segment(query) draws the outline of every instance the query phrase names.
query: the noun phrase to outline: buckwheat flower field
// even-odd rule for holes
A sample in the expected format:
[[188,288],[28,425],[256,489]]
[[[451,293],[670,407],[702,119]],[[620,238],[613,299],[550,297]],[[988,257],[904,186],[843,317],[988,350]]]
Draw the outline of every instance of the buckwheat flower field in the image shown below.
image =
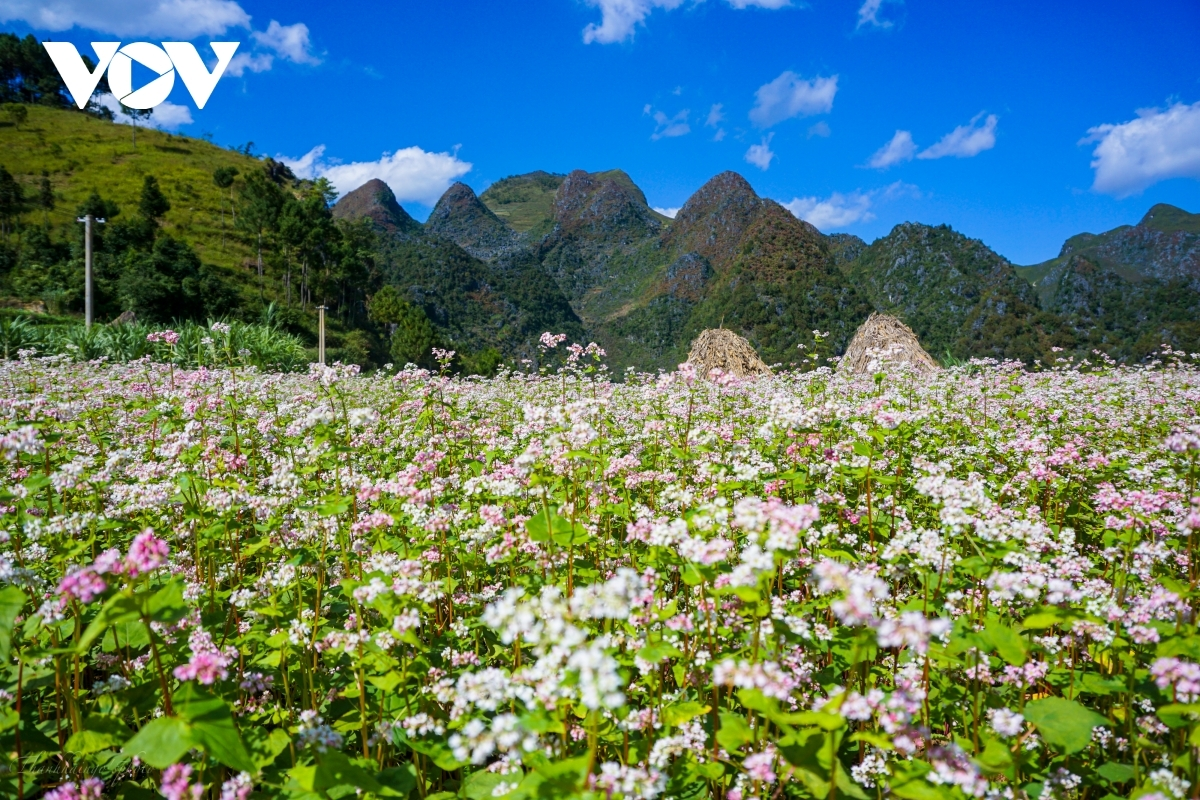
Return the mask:
[[121,365],[29,357],[0,363],[0,796],[51,798],[450,797],[481,798],[1015,798],[1196,797],[1200,787],[1200,638],[1196,629],[1200,371],[1179,353],[1146,367],[1087,365],[1028,372],[1013,364],[976,363],[918,379],[901,371],[850,381],[825,368],[748,381],[678,372],[613,381],[580,357],[557,372],[463,379],[413,370],[365,376],[342,366],[271,375],[248,367],[194,371],[143,360]]

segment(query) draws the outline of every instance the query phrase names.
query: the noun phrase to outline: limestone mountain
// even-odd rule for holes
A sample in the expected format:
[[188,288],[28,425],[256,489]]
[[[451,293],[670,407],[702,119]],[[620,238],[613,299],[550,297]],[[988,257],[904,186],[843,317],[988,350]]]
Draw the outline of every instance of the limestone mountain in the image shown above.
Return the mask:
[[1058,257],[1036,265],[1018,268],[1022,275],[1037,287],[1044,300],[1050,301],[1056,284],[1054,276],[1071,256],[1081,256],[1100,268],[1113,271],[1129,280],[1183,281],[1200,292],[1200,214],[1192,214],[1169,204],[1159,204],[1152,207],[1136,225],[1123,225],[1102,234],[1083,233],[1072,237],[1065,242]]
[[483,204],[470,187],[457,181],[444,193],[435,206],[425,224],[426,230],[454,242],[474,257],[485,260],[492,260],[509,253],[520,246],[523,237],[503,222]]
[[1098,348],[1121,361],[1140,361],[1165,343],[1188,352],[1200,351],[1200,216],[1166,204],[1157,204],[1135,225],[1125,225],[1101,234],[1082,233],[1067,239],[1057,257],[1034,266],[1017,268],[1036,290],[1043,309],[1061,318],[1068,345],[1086,353]]
[[730,171],[712,178],[686,202],[661,240],[672,259],[689,256],[705,259],[713,270],[686,322],[688,336],[704,328],[723,325],[748,338],[768,363],[797,361],[797,345],[811,345],[815,328],[830,333],[833,352],[842,352],[856,328],[872,311],[869,300],[838,270],[825,237],[807,222],[801,221],[773,200],[758,197],[745,179]]
[[724,325],[747,337],[768,360],[791,362],[797,360],[797,345],[811,342],[813,328],[831,331],[833,348],[843,347],[858,324],[872,310],[869,303],[838,270],[824,236],[773,201],[760,198],[739,174],[722,173],[697,190],[672,221],[650,208],[641,190],[620,170],[592,173],[578,170],[564,176],[536,173],[504,179],[483,193],[481,200],[500,220],[520,218],[526,245],[571,303],[591,337],[607,349],[614,367],[671,368],[685,358],[688,342],[703,328]]
[[411,234],[421,230],[421,225],[415,220],[399,205],[392,190],[381,179],[371,179],[366,183],[343,196],[334,207],[332,212],[335,219],[351,219],[368,218],[377,230],[390,234]]
[[[446,203],[442,214],[423,227],[399,207],[392,192],[381,181],[372,181],[344,196],[334,207],[334,216],[343,219],[367,219],[378,235],[377,263],[385,283],[398,287],[403,297],[421,308],[438,331],[445,346],[476,354],[492,347],[505,357],[530,357],[535,353],[537,337],[545,330],[561,330],[578,339],[584,335],[578,319],[563,296],[533,263],[534,275],[525,268],[500,269],[476,257],[445,235],[446,230],[458,230],[450,211],[454,206],[470,208],[470,201],[459,188]],[[480,216],[473,221],[482,230],[487,216]],[[471,234],[472,241],[482,242],[485,232]]]
[[925,347],[936,356],[1011,358],[1028,362],[1045,357],[1051,344],[1047,332],[1054,328],[1043,318],[1036,294],[1010,262],[977,240],[971,239],[944,225],[937,227],[905,222],[864,249],[858,257],[845,266],[846,272],[867,294],[877,309],[897,316],[914,330]]
[[1138,362],[1151,355],[1165,343],[1189,353],[1200,352],[1200,295],[1187,280],[1180,279],[1130,278],[1081,254],[1071,254],[1054,266],[1043,278],[1046,311],[1060,318],[1065,337],[1060,344],[1086,355],[1097,349],[1122,362]]
[[551,173],[538,170],[527,174],[511,176],[498,181],[487,188],[479,198],[485,205],[515,231],[536,238],[547,233],[553,222],[553,198],[566,175]]

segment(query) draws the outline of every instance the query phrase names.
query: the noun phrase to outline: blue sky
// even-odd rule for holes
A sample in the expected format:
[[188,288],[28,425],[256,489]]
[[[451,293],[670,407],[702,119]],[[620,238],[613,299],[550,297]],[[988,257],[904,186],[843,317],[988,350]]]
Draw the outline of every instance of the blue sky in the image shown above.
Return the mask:
[[925,0],[524,0],[517,2],[282,3],[251,0],[120,0],[0,0],[0,19],[8,30],[73,42],[88,54],[93,40],[191,40],[207,55],[208,40],[242,41],[238,55],[203,110],[197,109],[180,82],[152,122],[228,145],[254,141],[256,152],[291,158],[305,174],[325,174],[345,189],[373,176],[384,177],[418,219],[449,182],[459,178],[479,190],[507,175],[535,170],[625,169],[659,209],[677,208],[712,175],[729,168],[825,231],[852,232],[870,241],[904,221],[949,224],[1021,265],[1053,257],[1067,236],[1136,222],[1151,204],[1164,201],[1200,213],[1200,2],[929,2]]

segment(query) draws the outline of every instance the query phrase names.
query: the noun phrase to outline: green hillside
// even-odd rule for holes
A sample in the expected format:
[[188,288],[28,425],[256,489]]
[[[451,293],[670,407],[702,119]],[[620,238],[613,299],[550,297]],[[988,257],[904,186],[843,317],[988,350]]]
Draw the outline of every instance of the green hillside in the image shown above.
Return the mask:
[[[255,254],[238,236],[231,236],[230,191],[219,189],[213,182],[213,172],[220,167],[235,167],[241,175],[262,167],[258,160],[205,141],[147,129],[135,129],[82,113],[33,105],[28,107],[28,120],[18,127],[10,121],[0,122],[0,164],[31,192],[36,189],[44,170],[48,175],[56,200],[56,208],[47,215],[53,235],[79,229],[75,212],[93,190],[123,209],[136,208],[145,175],[155,176],[172,207],[163,218],[163,229],[190,242],[205,263],[238,268]],[[44,222],[40,209],[29,213],[28,223]]]
[[528,174],[508,177],[494,183],[480,195],[480,200],[497,216],[503,220],[516,232],[525,233],[537,228],[541,231],[554,217],[553,205],[555,194],[565,178],[565,175],[537,171]]

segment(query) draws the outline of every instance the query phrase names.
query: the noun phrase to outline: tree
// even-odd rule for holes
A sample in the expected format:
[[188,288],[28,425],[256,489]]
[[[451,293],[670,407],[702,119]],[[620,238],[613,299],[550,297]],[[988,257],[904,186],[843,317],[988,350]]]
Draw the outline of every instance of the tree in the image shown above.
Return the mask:
[[140,319],[168,322],[177,319],[202,320],[209,316],[225,317],[236,304],[236,292],[202,265],[194,250],[186,243],[167,234],[157,238],[152,249],[145,252],[131,250],[124,253],[124,264],[119,283],[119,291],[124,307],[135,312]]
[[22,103],[6,103],[3,107],[4,112],[18,129],[25,123],[28,117],[28,108]]
[[330,205],[336,194],[326,179],[319,179],[315,182],[301,184],[301,195],[297,198],[288,197],[281,212],[279,224],[280,237],[283,244],[286,274],[285,285],[289,306],[291,302],[292,279],[291,268],[298,261],[301,268],[300,307],[305,309],[310,299],[310,266],[327,262],[334,247],[341,238],[337,227],[333,222]]
[[[228,166],[216,168],[213,173],[213,179],[214,183],[218,188],[230,190],[230,203],[232,220],[236,225],[236,217],[233,204],[233,184],[240,171],[236,167]],[[224,249],[225,243],[224,233],[223,208],[221,221],[222,229],[222,249]]]
[[436,363],[433,358],[432,349],[439,343],[435,329],[425,313],[420,307],[401,299],[396,327],[391,339],[390,353],[394,363],[399,367],[409,363],[428,369],[436,369]]
[[[0,33],[0,102],[13,103],[36,104],[62,108],[75,108],[47,51],[33,35],[27,35],[22,39],[11,33]],[[94,70],[94,63],[84,55],[84,60],[89,71]],[[102,78],[102,91],[107,91],[107,82]]]
[[56,200],[52,185],[50,181],[48,171],[43,169],[37,197],[37,206],[43,210],[44,218],[44,226],[49,227],[48,216],[49,212],[54,210],[56,205]]
[[136,109],[126,106],[120,103],[122,114],[130,118],[131,122],[133,148],[136,149],[136,131],[139,126],[139,123],[143,123],[149,119],[153,113],[153,109]]
[[26,209],[27,201],[22,187],[4,167],[0,165],[0,231],[6,234],[10,233],[10,223],[15,227],[15,222]]
[[93,190],[87,199],[77,208],[77,216],[83,216],[90,214],[97,218],[104,218],[110,220],[120,215],[120,208],[116,203],[106,200],[97,192]]
[[297,178],[288,165],[284,163],[266,156],[263,162],[264,171],[273,182],[280,186],[296,184]]
[[260,285],[260,296],[263,291],[262,281],[264,276],[263,261],[263,237],[272,234],[277,230],[278,218],[284,202],[284,193],[263,170],[255,170],[247,174],[241,193],[243,212],[236,225],[255,236],[257,252],[257,273]]
[[157,221],[171,209],[171,205],[159,187],[157,180],[154,176],[146,175],[144,181],[138,208],[140,213],[145,219]]
[[371,297],[368,303],[368,318],[377,323],[386,326],[389,337],[395,333],[398,324],[403,315],[406,302],[395,287],[389,284],[382,287]]

